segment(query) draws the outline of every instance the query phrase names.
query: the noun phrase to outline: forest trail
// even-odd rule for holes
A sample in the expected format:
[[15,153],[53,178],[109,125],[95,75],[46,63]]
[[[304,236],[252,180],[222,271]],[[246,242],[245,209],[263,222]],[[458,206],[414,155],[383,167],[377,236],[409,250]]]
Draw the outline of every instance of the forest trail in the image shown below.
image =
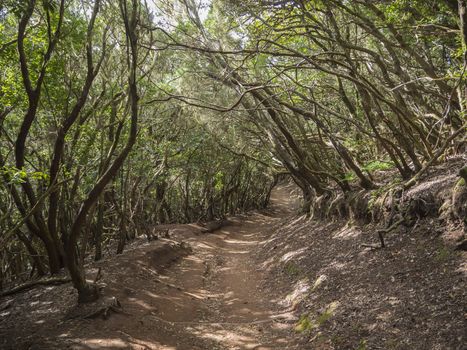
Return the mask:
[[[107,349],[215,350],[252,349],[380,349],[464,349],[466,284],[467,268],[465,252],[452,251],[443,245],[437,228],[431,220],[427,220],[411,233],[387,235],[390,249],[377,251],[361,247],[374,236],[374,227],[361,228],[349,226],[346,222],[326,222],[310,221],[304,216],[297,216],[291,189],[278,187],[273,193],[270,208],[231,218],[229,226],[209,234],[202,233],[199,225],[171,225],[170,237],[148,242],[139,239],[129,245],[123,254],[116,256],[110,252],[102,261],[86,263],[88,280],[93,280],[100,266],[104,275],[100,281],[104,295],[96,304],[76,305],[76,291],[70,283],[54,286],[40,286],[0,300],[0,349],[29,350],[70,349],[74,350]],[[104,318],[94,312],[108,306],[111,296],[120,300],[123,309]]]
[[189,256],[167,271],[166,281],[183,289],[175,294],[165,297],[156,297],[158,312],[152,325],[159,334],[155,336],[161,349],[285,349],[287,342],[284,332],[290,325],[286,322],[292,315],[268,298],[257,284],[264,278],[255,258],[256,247],[266,239],[272,225],[278,220],[289,213],[288,204],[289,193],[281,188],[273,193],[271,209],[268,213],[272,216],[257,213],[241,219],[233,220],[233,224],[211,234],[199,236],[189,241],[195,254]]
[[232,220],[232,224],[211,234],[196,236],[187,240],[194,252],[163,272],[160,277],[164,283],[158,283],[156,290],[144,285],[133,285],[127,294],[136,294],[122,301],[124,308],[130,315],[112,315],[110,319],[101,323],[106,333],[105,337],[98,331],[94,337],[81,338],[81,345],[75,345],[73,349],[98,349],[111,348],[146,349],[263,349],[283,349],[287,347],[287,331],[294,322],[292,314],[277,302],[271,301],[259,287],[259,282],[264,278],[255,258],[256,247],[267,239],[272,225],[290,212],[290,194],[285,188],[278,188],[272,193],[271,207],[266,214],[257,213]]
[[[289,333],[296,321],[289,309],[271,296],[274,292],[260,289],[265,273],[259,266],[257,252],[271,234],[273,226],[293,211],[289,191],[285,188],[278,188],[273,191],[270,209],[233,218],[230,225],[210,234],[193,234],[190,230],[190,225],[176,225],[171,238],[129,247],[123,255],[108,258],[98,263],[93,263],[87,273],[91,279],[99,265],[103,267],[105,290],[105,296],[115,296],[121,303],[124,313],[112,313],[106,321],[98,317],[82,318],[88,311],[75,308],[73,290],[70,285],[36,289],[22,295],[15,301],[19,304],[31,302],[30,317],[15,320],[14,310],[9,323],[11,329],[7,333],[15,349],[158,349],[170,350],[223,349],[292,349]],[[192,248],[192,252],[176,262],[169,262],[165,268],[161,268],[161,259],[165,259],[159,247],[180,244],[176,241],[188,243]],[[24,329],[31,329],[29,336],[25,336]],[[75,317],[76,312],[82,317]]]

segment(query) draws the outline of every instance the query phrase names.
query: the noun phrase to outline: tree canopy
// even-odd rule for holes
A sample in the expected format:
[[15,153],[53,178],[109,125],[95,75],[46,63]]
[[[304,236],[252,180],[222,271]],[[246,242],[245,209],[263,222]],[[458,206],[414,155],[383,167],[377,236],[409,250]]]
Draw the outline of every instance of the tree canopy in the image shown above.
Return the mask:
[[0,282],[6,285],[36,275],[55,274],[66,266],[83,302],[95,299],[97,290],[86,282],[83,265],[87,255],[101,260],[104,247],[121,254],[127,241],[149,233],[154,226],[177,222],[211,221],[238,212],[266,206],[273,186],[281,176],[289,176],[303,192],[303,211],[309,214],[317,197],[330,204],[337,195],[379,188],[375,173],[394,169],[394,182],[409,187],[433,163],[466,150],[466,5],[464,0],[396,0],[392,1],[300,0],[235,1],[161,0],[45,0],[5,1],[0,4],[0,197]]

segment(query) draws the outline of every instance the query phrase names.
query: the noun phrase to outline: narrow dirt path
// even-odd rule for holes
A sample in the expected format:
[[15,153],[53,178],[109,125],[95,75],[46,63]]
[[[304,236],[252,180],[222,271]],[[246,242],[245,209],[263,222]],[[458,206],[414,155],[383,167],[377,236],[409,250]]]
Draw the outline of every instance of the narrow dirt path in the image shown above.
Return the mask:
[[[166,281],[181,288],[179,295],[170,296],[161,307],[159,315],[152,318],[164,324],[173,330],[172,335],[177,337],[176,349],[284,349],[287,342],[286,331],[288,325],[285,321],[290,315],[267,297],[259,288],[258,282],[262,280],[262,272],[255,263],[255,249],[268,235],[270,227],[281,217],[288,214],[287,199],[289,194],[278,189],[273,195],[273,206],[270,217],[259,213],[233,221],[233,225],[227,227],[212,234],[199,236],[190,240],[194,253],[169,270],[166,276]],[[198,339],[187,344],[177,336],[181,333],[190,333]]]
[[[264,276],[257,262],[257,249],[269,236],[273,225],[291,212],[290,192],[280,188],[273,191],[271,208],[267,212],[234,218],[232,224],[211,234],[192,236],[186,240],[193,248],[194,252],[158,275],[156,280],[149,275],[143,275],[146,270],[153,271],[157,267],[149,264],[150,248],[132,253],[120,258],[116,265],[115,283],[110,282],[108,287],[121,301],[127,315],[113,315],[107,320],[94,320],[90,323],[77,325],[76,332],[71,332],[72,337],[70,347],[74,349],[147,349],[187,350],[244,349],[294,349],[290,341],[290,327],[294,323],[292,314],[285,307],[280,305],[281,300],[271,300],[270,291],[263,291],[260,286]],[[129,277],[124,281],[117,281],[122,273]]]

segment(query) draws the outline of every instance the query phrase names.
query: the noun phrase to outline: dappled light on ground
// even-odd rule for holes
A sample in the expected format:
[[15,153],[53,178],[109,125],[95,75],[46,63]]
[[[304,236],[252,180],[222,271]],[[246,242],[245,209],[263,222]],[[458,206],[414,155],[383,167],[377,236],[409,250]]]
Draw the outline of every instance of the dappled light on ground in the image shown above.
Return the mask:
[[[105,268],[103,281],[106,295],[116,296],[123,306],[123,313],[112,314],[107,320],[60,316],[63,322],[52,325],[49,335],[33,341],[46,347],[53,348],[55,343],[66,344],[72,349],[161,349],[165,350],[228,349],[282,349],[291,345],[290,333],[296,320],[289,303],[284,303],[284,297],[272,296],[262,285],[263,271],[255,255],[259,246],[264,245],[275,225],[293,209],[289,190],[279,189],[273,193],[272,206],[270,210],[232,218],[232,224],[211,234],[199,234],[198,229],[185,224],[171,231],[172,238],[143,244],[137,249],[128,249],[126,253],[112,260],[112,269]],[[36,299],[30,301],[34,313],[43,313],[43,318],[49,318],[51,312],[61,312],[53,309],[55,301]],[[182,240],[191,246],[192,251],[189,255],[173,240]],[[101,262],[90,268],[90,276],[95,275],[98,267],[107,262]],[[69,309],[75,311],[74,307],[71,303]],[[42,318],[33,320],[39,324]],[[71,289],[60,286],[64,290]]]
[[[163,350],[272,349],[354,349],[363,344],[404,345],[408,349],[421,349],[422,338],[413,336],[420,331],[441,349],[447,333],[456,335],[452,342],[461,342],[463,289],[460,280],[465,274],[465,265],[460,265],[455,256],[436,242],[436,236],[426,234],[428,228],[422,225],[416,233],[387,236],[392,249],[372,250],[360,246],[375,231],[372,226],[357,228],[345,222],[318,223],[304,216],[290,215],[290,207],[276,198],[287,198],[288,193],[276,191],[269,216],[263,211],[233,218],[232,224],[210,234],[203,234],[189,225],[180,225],[173,237],[133,247],[117,258],[94,264],[89,270],[89,276],[95,275],[99,266],[111,263],[112,267],[104,270],[105,294],[118,297],[123,307],[123,312],[110,315],[109,319],[76,317],[71,286],[44,287],[27,292],[14,301],[29,306],[29,318],[17,319],[18,325],[32,329],[30,338],[21,338],[18,327],[9,323],[7,331],[27,348],[34,343],[40,349],[159,349]],[[6,317],[19,311],[14,304],[4,312]],[[187,255],[179,241],[190,244],[192,251]]]

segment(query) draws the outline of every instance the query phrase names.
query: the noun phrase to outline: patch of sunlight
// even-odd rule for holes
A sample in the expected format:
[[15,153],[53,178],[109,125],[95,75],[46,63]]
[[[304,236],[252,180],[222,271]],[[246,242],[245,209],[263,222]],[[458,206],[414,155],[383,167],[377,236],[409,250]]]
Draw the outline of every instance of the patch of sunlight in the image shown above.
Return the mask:
[[184,258],[185,261],[200,262],[202,263],[204,260],[200,258],[193,255],[189,256],[188,256]]
[[[161,344],[156,342],[156,343],[135,338],[127,334],[124,334],[129,337],[130,341],[128,342],[122,340],[117,338],[103,338],[85,339],[81,339],[82,344],[86,346],[86,348],[93,349],[140,349],[138,348],[147,349],[153,349],[176,350],[177,348],[172,346],[166,345]],[[136,348],[128,344],[138,345]]]
[[290,328],[289,324],[284,322],[285,323],[278,322],[274,322],[271,324],[271,328],[274,330],[282,331],[284,330],[288,330]]
[[[144,301],[140,299],[132,298],[131,298],[128,300],[135,304],[147,310],[152,310],[153,308],[154,307]],[[155,298],[162,298],[159,296],[155,296]]]
[[315,291],[323,282],[327,280],[327,276],[323,274],[324,275],[320,275],[316,280],[313,285],[312,290],[313,291]]
[[291,306],[294,308],[304,299],[307,293],[310,289],[310,286],[308,278],[304,278],[296,282],[293,291],[286,296],[285,299],[285,303],[287,306]]
[[241,245],[257,245],[258,243],[258,241],[247,241],[231,239],[224,239],[224,242],[229,243]]
[[229,345],[233,346],[244,345],[257,346],[255,339],[248,335],[241,334],[231,331],[225,329],[219,330],[214,330],[208,331],[203,329],[199,330],[193,331],[193,334],[197,335],[198,337],[215,341],[221,344]]
[[466,278],[467,276],[467,261],[464,262],[463,261],[455,271],[465,276]]
[[328,305],[323,313],[319,315],[315,319],[310,317],[311,316],[307,314],[303,314],[300,318],[295,327],[295,331],[299,332],[303,332],[310,331],[314,329],[318,328],[330,319],[334,314],[340,303],[338,301],[334,301]]
[[306,251],[307,248],[306,247],[298,250],[289,252],[285,254],[281,257],[280,261],[285,262],[287,262],[291,260],[292,258],[302,254]]
[[376,316],[376,319],[388,322],[391,318],[392,316],[392,312],[390,311],[385,311]]
[[233,251],[228,251],[229,253],[237,255],[245,255],[250,253],[252,251],[248,250],[237,250]]
[[333,239],[349,239],[357,237],[362,234],[361,230],[355,227],[345,226],[339,230],[333,235]]
[[272,256],[263,263],[261,265],[264,267],[266,267],[270,265],[274,262],[275,258],[274,254],[273,256]]
[[104,344],[107,348],[117,349],[121,348],[126,349],[128,348],[128,344],[120,339],[104,338],[100,339],[86,339],[85,342],[86,345],[96,346],[100,346]]
[[328,266],[336,270],[342,270],[349,264],[344,262],[338,262],[336,261],[332,263]]
[[32,311],[30,312],[36,314],[41,314],[56,313],[60,311],[58,308],[51,308],[47,309],[40,309]]
[[296,219],[290,222],[291,223],[286,226],[290,226],[288,227],[293,226],[294,226],[303,221],[306,217],[306,215],[301,215],[303,216],[300,216]]
[[202,290],[197,293],[185,292],[185,294],[195,299],[201,300],[205,300],[208,296],[211,297],[211,295],[206,291]]
[[229,291],[229,292],[223,294],[224,299],[231,298],[234,296],[234,292],[233,291]]
[[334,260],[334,261],[331,262],[318,271],[319,274],[324,274],[327,272],[335,270],[339,271],[343,271],[340,273],[345,274],[349,273],[349,272],[346,268],[347,264],[348,266],[350,264],[347,262],[342,262]]
[[396,297],[389,297],[388,299],[388,303],[392,305],[393,306],[397,305],[401,303],[401,300]]

